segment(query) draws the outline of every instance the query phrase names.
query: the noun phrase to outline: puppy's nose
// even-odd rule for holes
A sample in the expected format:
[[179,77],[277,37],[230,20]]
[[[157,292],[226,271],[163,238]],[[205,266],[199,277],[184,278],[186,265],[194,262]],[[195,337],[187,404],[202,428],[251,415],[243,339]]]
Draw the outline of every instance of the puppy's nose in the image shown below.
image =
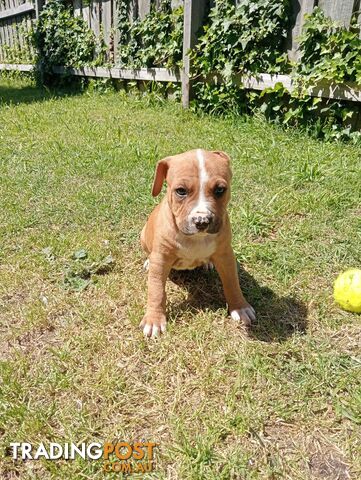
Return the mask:
[[210,215],[200,215],[192,217],[192,220],[198,230],[201,231],[205,230],[210,224],[212,220],[213,217]]

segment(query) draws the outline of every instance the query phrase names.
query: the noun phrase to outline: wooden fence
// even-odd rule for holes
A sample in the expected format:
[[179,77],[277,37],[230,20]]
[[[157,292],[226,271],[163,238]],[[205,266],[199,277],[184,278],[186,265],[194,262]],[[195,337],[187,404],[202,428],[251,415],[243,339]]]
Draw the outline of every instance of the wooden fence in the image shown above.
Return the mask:
[[30,29],[32,24],[36,18],[39,3],[34,3],[30,0],[0,0],[0,61],[7,59],[9,49],[16,48],[21,49],[24,45],[25,41],[24,37],[24,33]]
[[[190,63],[188,52],[197,42],[197,34],[204,21],[207,5],[213,0],[172,0],[172,8],[184,4],[183,68],[181,72],[170,72],[163,68],[141,69],[136,71],[126,69],[116,68],[117,60],[117,17],[117,0],[73,0],[74,14],[83,18],[96,35],[102,34],[108,49],[109,59],[116,66],[112,68],[95,68],[67,69],[75,75],[142,80],[154,80],[162,82],[182,82],[182,91],[183,105],[188,106],[191,94]],[[23,40],[20,29],[20,24],[30,28],[31,24],[38,16],[44,0],[0,0],[0,69],[13,69],[30,71],[29,65],[10,65],[6,63],[6,47],[22,46]],[[290,58],[294,60],[298,57],[297,40],[302,30],[305,13],[311,13],[316,4],[322,8],[328,16],[348,27],[353,17],[361,21],[360,6],[361,0],[291,0],[293,11],[293,21],[290,29],[285,47]],[[361,101],[361,93],[355,85],[334,86],[327,84],[310,91],[311,95],[357,101]],[[273,86],[280,81],[292,91],[293,86],[290,77],[283,75],[276,75],[272,76],[264,74],[256,78],[247,78],[239,77],[238,81],[247,88],[260,89]],[[130,19],[144,18],[150,11],[153,2],[157,8],[162,0],[130,0]],[[55,73],[64,72],[64,68],[60,66],[55,69]]]

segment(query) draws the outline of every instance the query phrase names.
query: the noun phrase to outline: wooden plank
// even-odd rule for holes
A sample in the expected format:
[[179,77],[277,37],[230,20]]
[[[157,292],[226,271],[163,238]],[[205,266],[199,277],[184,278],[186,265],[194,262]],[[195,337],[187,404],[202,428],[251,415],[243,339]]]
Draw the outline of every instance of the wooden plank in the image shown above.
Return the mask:
[[109,48],[111,38],[112,20],[112,4],[111,0],[103,0],[102,5],[102,23],[103,29],[104,41],[108,48]]
[[[323,81],[318,86],[307,89],[309,94],[314,97],[318,97],[342,100],[346,100],[356,102],[361,102],[361,88],[355,83],[337,84],[327,81]],[[278,83],[282,83],[289,92],[291,92],[298,87],[294,85],[291,76],[287,75],[280,75],[260,74],[257,78],[253,77],[247,77],[240,75],[235,76],[234,83],[238,85],[243,85],[246,89],[263,90],[266,88],[273,88]]]
[[4,19],[4,25],[5,41],[5,45],[6,47],[10,45],[9,32],[9,30],[8,19]]
[[7,8],[6,10],[0,11],[0,20],[12,17],[26,13],[34,11],[34,5],[30,3],[27,2],[17,7]]
[[77,17],[81,17],[82,15],[82,0],[73,0],[74,16]]
[[[14,23],[15,17],[10,17],[12,18],[8,18],[9,34],[9,38],[11,47],[13,47],[15,46]],[[14,1],[12,0],[8,0],[8,8],[13,9],[15,9]]]
[[183,5],[183,0],[171,0],[171,6],[172,10],[174,10],[179,7]]
[[3,26],[1,20],[0,22],[0,61],[3,60],[4,60],[3,46],[5,42],[4,43],[3,34]]
[[162,82],[180,82],[180,76],[179,72],[172,72],[163,68],[145,68],[136,70],[115,68],[95,67],[69,68],[59,66],[55,66],[53,69],[54,73],[61,74],[66,73],[78,76],[108,78],[132,80],[157,81]]
[[146,15],[150,13],[151,3],[151,1],[149,0],[138,0],[138,11],[139,17],[140,19],[144,19]]
[[326,15],[330,17],[334,20],[339,22],[343,25],[347,27],[350,25],[351,18],[353,13],[354,4],[354,0],[319,0],[318,5],[324,11]]
[[129,19],[131,22],[135,20],[139,17],[139,4],[138,0],[129,0],[128,7],[129,5]]
[[314,97],[318,97],[350,101],[355,102],[361,102],[361,92],[360,88],[357,84],[353,83],[343,84],[332,84],[328,82],[323,82],[315,87],[308,89],[309,94]]
[[118,52],[119,37],[118,18],[118,8],[119,2],[116,0],[111,0],[111,9],[112,23],[112,27],[110,43],[110,60],[116,64]]
[[21,50],[23,47],[23,37],[21,33],[21,21],[20,17],[16,17],[15,16],[13,24],[14,26],[15,40],[17,45]]
[[15,43],[14,35],[13,18],[9,18],[7,19],[8,25],[9,45],[12,47],[14,47]]
[[46,0],[34,0],[35,6],[35,15],[36,19],[38,19],[40,14],[43,7],[46,2]]
[[34,65],[30,65],[14,64],[6,64],[0,63],[0,70],[17,71],[32,72],[30,71],[34,70]]
[[292,19],[292,27],[289,29],[287,37],[287,50],[288,56],[291,61],[296,61],[299,57],[299,53],[298,48],[299,44],[298,41],[301,34],[306,14],[310,14],[312,12],[315,5],[315,0],[291,0],[292,12],[293,12]]
[[[10,42],[9,37],[9,32],[8,17],[5,17],[3,20],[4,32],[4,49],[5,57],[7,60],[7,56],[6,52],[7,48],[8,47]],[[4,6],[4,11],[5,11],[9,10],[10,6],[9,5],[8,0],[4,0],[3,4]],[[0,19],[1,21],[1,17]]]
[[188,53],[190,49],[194,47],[197,42],[197,33],[202,25],[205,12],[206,3],[205,0],[184,0],[184,16],[183,55],[182,84],[182,104],[184,108],[188,108],[192,94],[191,90],[190,67],[190,59]]
[[83,18],[86,23],[87,24],[90,29],[91,27],[91,19],[90,8],[89,4],[83,4],[82,11]]
[[100,32],[100,1],[98,0],[92,0],[90,3],[89,7],[90,13],[90,21],[91,27],[95,35],[98,37]]
[[[336,84],[326,81],[324,81],[314,87],[308,89],[308,94],[314,97],[318,97],[342,100],[346,100],[356,102],[361,102],[361,88],[356,83]],[[261,91],[267,88],[272,88],[278,83],[282,83],[285,88],[290,92],[298,88],[294,84],[290,75],[282,75],[260,74],[256,77],[246,76],[240,74],[234,76],[232,80],[235,85],[248,89]],[[225,81],[220,74],[215,74],[213,75],[209,75],[204,80],[210,83],[221,83]]]

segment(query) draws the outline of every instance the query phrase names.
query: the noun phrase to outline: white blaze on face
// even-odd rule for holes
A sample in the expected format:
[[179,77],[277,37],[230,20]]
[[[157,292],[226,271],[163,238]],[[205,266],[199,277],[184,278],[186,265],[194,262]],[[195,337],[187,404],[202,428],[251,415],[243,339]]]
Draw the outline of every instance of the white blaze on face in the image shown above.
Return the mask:
[[205,195],[205,190],[206,184],[209,178],[205,166],[205,160],[203,152],[201,149],[197,149],[197,154],[199,177],[199,194],[198,201],[196,205],[192,210],[190,214],[190,218],[196,214],[206,214],[210,213],[208,201],[207,203]]

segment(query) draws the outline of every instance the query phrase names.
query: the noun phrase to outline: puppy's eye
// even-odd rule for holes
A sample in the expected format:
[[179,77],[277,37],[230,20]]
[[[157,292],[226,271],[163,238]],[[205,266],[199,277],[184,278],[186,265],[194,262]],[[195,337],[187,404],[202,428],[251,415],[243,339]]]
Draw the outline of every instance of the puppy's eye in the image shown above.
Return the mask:
[[214,190],[214,194],[216,197],[220,197],[225,193],[226,189],[225,187],[217,186]]
[[179,196],[181,198],[185,198],[183,197],[187,196],[187,190],[184,188],[180,187],[175,190],[175,191],[178,197]]

